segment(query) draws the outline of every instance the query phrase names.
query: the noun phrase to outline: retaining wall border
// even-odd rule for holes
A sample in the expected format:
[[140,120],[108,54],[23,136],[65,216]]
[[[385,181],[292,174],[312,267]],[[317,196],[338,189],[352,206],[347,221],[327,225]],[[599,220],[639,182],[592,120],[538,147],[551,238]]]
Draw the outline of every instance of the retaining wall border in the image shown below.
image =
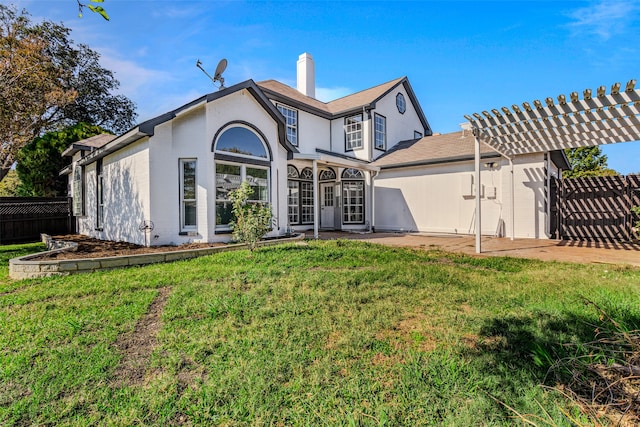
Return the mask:
[[[131,266],[136,266],[177,261],[195,258],[221,252],[246,249],[247,244],[230,244],[228,245],[194,249],[190,249],[153,253],[96,258],[87,258],[52,260],[32,260],[44,254],[51,254],[68,251],[70,248],[61,248],[11,259],[9,263],[9,276],[13,279],[19,279],[35,278],[59,275],[65,275],[91,272]],[[261,247],[276,245],[291,242],[300,241],[305,238],[304,233],[294,237],[261,241],[257,244]]]

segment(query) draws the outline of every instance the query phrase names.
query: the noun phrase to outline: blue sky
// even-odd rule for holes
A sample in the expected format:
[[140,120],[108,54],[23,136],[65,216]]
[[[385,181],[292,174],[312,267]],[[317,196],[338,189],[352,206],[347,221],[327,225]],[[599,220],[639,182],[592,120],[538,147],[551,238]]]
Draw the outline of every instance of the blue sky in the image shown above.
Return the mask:
[[[300,53],[309,52],[315,59],[317,96],[325,101],[407,75],[434,131],[444,133],[458,130],[464,115],[573,92],[640,78],[640,1],[420,1],[401,2],[355,1],[329,2],[205,1],[105,0],[104,5],[112,20],[108,22],[88,11],[78,19],[76,0],[1,0],[26,8],[36,20],[43,18],[63,23],[73,30],[72,37],[76,42],[87,44],[102,54],[102,64],[116,73],[122,92],[137,104],[140,121],[165,112],[215,89],[207,78],[195,65],[197,58],[211,74],[220,58],[227,58],[229,65],[224,75],[227,86],[251,78],[255,80],[275,79],[295,87],[296,61]],[[623,173],[640,172],[640,141],[603,147],[609,158],[609,166]]]

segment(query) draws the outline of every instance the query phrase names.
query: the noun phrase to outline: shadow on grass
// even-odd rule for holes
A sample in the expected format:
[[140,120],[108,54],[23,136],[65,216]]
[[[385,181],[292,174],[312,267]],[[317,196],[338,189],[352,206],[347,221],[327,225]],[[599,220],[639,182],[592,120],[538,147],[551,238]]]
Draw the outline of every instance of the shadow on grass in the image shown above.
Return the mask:
[[[477,369],[492,380],[497,391],[493,397],[506,404],[514,405],[513,398],[522,395],[522,390],[533,384],[542,384],[552,387],[560,387],[580,397],[581,393],[592,391],[581,389],[584,378],[591,377],[589,363],[609,363],[620,360],[625,343],[611,345],[618,331],[623,330],[629,331],[640,329],[640,316],[613,305],[598,312],[599,307],[589,302],[593,306],[583,312],[554,314],[539,311],[526,315],[489,318],[481,325],[477,343],[465,352]],[[504,406],[501,410],[507,416],[514,416]]]

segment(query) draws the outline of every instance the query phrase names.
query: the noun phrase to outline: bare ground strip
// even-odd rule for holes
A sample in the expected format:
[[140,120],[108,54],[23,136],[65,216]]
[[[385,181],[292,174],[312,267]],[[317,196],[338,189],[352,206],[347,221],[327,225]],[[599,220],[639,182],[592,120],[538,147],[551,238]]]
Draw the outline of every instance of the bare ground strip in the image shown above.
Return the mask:
[[122,354],[122,359],[114,373],[114,384],[116,387],[142,384],[144,379],[147,365],[151,354],[157,345],[157,335],[162,325],[161,318],[164,308],[171,292],[171,287],[163,287],[158,289],[158,294],[151,303],[146,314],[139,319],[133,331],[119,336],[114,344],[118,352]]

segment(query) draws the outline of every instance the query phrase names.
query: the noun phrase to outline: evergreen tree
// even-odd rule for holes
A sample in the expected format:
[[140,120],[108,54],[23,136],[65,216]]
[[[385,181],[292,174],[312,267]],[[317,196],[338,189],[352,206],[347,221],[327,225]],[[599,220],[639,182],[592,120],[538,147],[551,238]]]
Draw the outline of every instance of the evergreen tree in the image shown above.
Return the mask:
[[23,196],[31,196],[46,197],[65,196],[67,192],[67,176],[59,177],[59,171],[69,162],[60,154],[73,143],[106,132],[101,127],[84,123],[80,123],[61,130],[47,133],[40,137],[36,138],[19,151],[16,171],[21,182],[18,188],[18,195]]
[[562,178],[575,178],[601,176],[613,176],[620,175],[615,170],[608,168],[607,161],[607,157],[598,145],[593,147],[583,147],[565,150],[570,165],[572,169],[567,171],[563,171]]

